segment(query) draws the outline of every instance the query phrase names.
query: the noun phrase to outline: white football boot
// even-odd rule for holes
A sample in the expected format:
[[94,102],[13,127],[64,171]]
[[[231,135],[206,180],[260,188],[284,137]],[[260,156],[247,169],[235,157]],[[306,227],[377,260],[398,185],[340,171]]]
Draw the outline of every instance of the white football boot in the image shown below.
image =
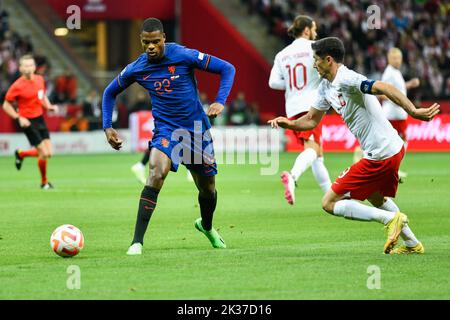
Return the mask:
[[281,181],[283,184],[285,188],[285,198],[290,205],[293,205],[295,202],[295,181],[291,174],[289,172],[285,171],[281,173]]
[[127,255],[141,255],[142,253],[142,244],[138,242],[139,243],[135,243],[130,246],[127,252]]
[[141,183],[146,184],[146,177],[145,166],[140,162],[138,162],[131,167],[131,171],[135,174],[136,177]]

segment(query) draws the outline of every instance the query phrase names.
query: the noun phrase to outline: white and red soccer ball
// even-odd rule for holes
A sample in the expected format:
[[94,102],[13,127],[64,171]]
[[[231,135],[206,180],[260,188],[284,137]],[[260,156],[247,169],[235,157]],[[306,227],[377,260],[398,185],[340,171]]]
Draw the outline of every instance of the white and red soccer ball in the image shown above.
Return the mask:
[[58,255],[62,257],[72,257],[76,255],[83,249],[84,243],[84,237],[80,229],[72,225],[66,224],[67,225],[62,225],[55,229],[51,236],[50,240],[50,244],[53,251]]

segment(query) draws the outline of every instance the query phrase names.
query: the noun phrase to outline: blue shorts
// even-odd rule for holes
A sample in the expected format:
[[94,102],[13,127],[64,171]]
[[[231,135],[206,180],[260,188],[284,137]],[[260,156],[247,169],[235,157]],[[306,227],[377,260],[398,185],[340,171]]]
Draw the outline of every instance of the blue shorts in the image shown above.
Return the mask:
[[183,131],[182,138],[176,131],[170,130],[156,130],[152,139],[149,143],[149,149],[155,148],[166,154],[171,160],[171,171],[177,172],[179,164],[185,165],[188,170],[193,171],[203,176],[215,176],[217,173],[217,166],[214,155],[213,143],[208,131],[203,135],[208,135],[208,139],[204,139],[201,137],[194,136],[193,132]]

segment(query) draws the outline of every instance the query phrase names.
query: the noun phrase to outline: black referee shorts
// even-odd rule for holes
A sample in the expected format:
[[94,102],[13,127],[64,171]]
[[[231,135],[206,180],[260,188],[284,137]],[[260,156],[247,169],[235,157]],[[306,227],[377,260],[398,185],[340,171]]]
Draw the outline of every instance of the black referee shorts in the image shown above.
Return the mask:
[[50,138],[48,129],[44,120],[44,116],[39,116],[39,117],[28,119],[29,120],[31,124],[29,127],[25,128],[21,128],[22,130],[25,134],[28,140],[31,145],[37,147],[43,140],[48,139]]

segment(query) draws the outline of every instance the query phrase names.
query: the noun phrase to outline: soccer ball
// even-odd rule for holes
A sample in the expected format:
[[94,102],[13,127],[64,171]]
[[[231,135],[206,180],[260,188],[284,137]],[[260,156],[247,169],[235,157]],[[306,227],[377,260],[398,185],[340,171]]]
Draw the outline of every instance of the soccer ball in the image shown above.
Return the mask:
[[84,237],[81,231],[76,227],[72,225],[66,224],[67,225],[62,225],[55,229],[51,236],[50,241],[50,245],[53,251],[58,255],[62,257],[72,257],[76,255],[80,252],[84,245]]

